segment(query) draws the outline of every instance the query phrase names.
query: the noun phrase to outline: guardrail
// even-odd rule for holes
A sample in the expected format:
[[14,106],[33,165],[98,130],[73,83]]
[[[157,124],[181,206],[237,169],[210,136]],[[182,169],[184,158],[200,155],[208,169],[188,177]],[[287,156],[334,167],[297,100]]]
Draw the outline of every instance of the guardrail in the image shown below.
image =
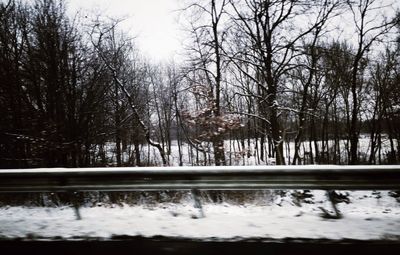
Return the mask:
[[59,168],[0,170],[0,192],[58,192],[81,191],[110,191],[153,190],[250,190],[271,189],[303,189],[344,190],[383,190],[400,189],[400,165],[380,166],[344,166],[326,165],[320,166],[309,165],[305,166],[264,166],[186,167],[104,168],[91,168],[71,169]]
[[[327,190],[328,197],[331,201],[335,214],[331,215],[327,210],[321,208],[329,218],[340,218],[341,214],[333,202],[331,190],[400,190],[400,165],[380,166],[373,165],[363,166],[308,165],[304,166],[231,166],[217,167],[213,166],[205,167],[158,167],[136,168],[93,168],[67,169],[63,168],[0,170],[0,193],[27,192],[67,192],[71,193],[83,191],[134,191],[157,190],[191,190],[194,198],[195,206],[200,209],[201,217],[205,216],[198,196],[198,190],[250,190],[273,189],[318,189]],[[76,200],[71,199],[76,211],[77,219],[81,218]]]

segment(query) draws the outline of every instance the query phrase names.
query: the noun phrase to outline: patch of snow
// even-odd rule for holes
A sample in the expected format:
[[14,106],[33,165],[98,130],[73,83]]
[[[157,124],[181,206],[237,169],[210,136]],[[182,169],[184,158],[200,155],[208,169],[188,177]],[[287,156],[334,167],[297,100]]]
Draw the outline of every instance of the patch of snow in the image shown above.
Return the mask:
[[171,203],[160,203],[153,207],[144,205],[130,206],[126,205],[114,207],[84,207],[80,209],[82,220],[76,220],[73,209],[69,207],[0,207],[0,236],[10,238],[32,236],[38,236],[43,238],[62,237],[66,239],[76,237],[91,237],[110,238],[114,235],[121,235],[150,237],[158,235],[170,237],[181,237],[201,239],[218,238],[224,239],[237,238],[326,238],[335,240],[347,238],[360,240],[383,239],[389,236],[400,236],[400,205],[395,198],[389,196],[388,191],[378,192],[367,191],[347,192],[351,203],[338,203],[338,208],[343,214],[343,219],[322,219],[320,205],[330,211],[330,203],[326,200],[325,191],[312,191],[312,196],[313,203],[303,203],[299,206],[294,204],[290,198],[290,191],[269,205],[251,204],[234,205],[226,203],[215,204],[209,203],[203,205],[205,217],[199,218],[199,211],[189,202],[179,204]]

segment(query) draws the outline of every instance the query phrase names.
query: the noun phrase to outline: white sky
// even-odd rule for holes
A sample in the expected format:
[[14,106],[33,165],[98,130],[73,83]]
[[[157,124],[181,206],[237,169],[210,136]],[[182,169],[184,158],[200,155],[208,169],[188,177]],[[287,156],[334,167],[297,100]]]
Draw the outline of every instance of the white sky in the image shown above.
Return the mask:
[[[182,7],[183,0],[66,0],[68,4],[68,10],[73,13],[78,10],[89,15],[94,12],[105,16],[126,18],[122,25],[122,29],[130,32],[131,35],[136,37],[135,41],[141,51],[144,55],[152,60],[159,61],[166,61],[174,59],[181,59],[177,52],[183,48],[182,43],[184,39],[179,22],[179,8]],[[333,25],[337,24],[341,24],[342,29],[346,30],[349,34],[341,34],[345,38],[350,38],[355,39],[353,31],[349,31],[353,26],[353,19],[349,16],[350,12],[345,15],[333,20]],[[394,3],[395,7],[399,7],[398,0],[377,0],[377,6],[385,6],[389,3]],[[393,9],[387,8],[385,11],[389,10],[391,16]],[[345,24],[349,24],[348,28]]]
[[178,22],[179,13],[175,11],[179,9],[178,0],[67,0],[69,10],[74,11],[79,10],[84,13],[94,11],[103,15],[107,15],[111,17],[122,17],[127,18],[122,25],[123,30],[130,31],[131,35],[136,37],[136,43],[145,56],[157,61],[170,60],[176,57],[176,51],[181,48],[180,37],[179,39],[180,30]]

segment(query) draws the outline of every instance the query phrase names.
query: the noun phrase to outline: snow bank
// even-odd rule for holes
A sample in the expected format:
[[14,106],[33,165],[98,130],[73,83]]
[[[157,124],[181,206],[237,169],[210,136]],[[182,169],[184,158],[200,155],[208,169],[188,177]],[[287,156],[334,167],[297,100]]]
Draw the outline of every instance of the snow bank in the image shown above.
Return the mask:
[[115,235],[142,236],[146,237],[159,236],[205,239],[272,238],[278,239],[285,238],[326,238],[334,240],[343,239],[373,240],[393,238],[400,239],[400,203],[386,192],[373,192],[369,191],[349,192],[350,203],[341,203],[337,205],[345,217],[335,220],[322,219],[320,207],[331,209],[323,191],[313,191],[312,203],[303,203],[299,206],[295,204],[289,196],[278,197],[269,205],[246,204],[242,205],[223,204],[213,204],[209,203],[204,205],[205,218],[198,218],[200,212],[190,203],[177,204],[171,203],[161,203],[153,207],[144,205],[136,206],[101,207],[81,208],[82,220],[76,220],[73,210],[69,207],[6,207],[0,208],[0,235],[4,238],[24,238],[28,237],[47,238],[61,237],[66,239],[82,237],[109,238]]

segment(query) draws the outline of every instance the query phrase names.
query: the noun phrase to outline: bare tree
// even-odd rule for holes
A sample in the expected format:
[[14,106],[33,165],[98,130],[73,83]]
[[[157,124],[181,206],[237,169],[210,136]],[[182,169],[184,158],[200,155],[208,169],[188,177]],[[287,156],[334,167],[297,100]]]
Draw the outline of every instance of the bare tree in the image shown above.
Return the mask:
[[361,71],[362,71],[363,59],[366,59],[368,52],[373,44],[378,41],[396,25],[396,19],[392,18],[388,20],[383,14],[378,11],[383,9],[380,1],[372,0],[360,0],[356,1],[346,1],[351,11],[353,18],[357,36],[356,51],[352,65],[352,77],[350,85],[351,89],[351,97],[352,103],[350,129],[349,131],[350,143],[350,164],[357,164],[358,162],[359,123],[360,101],[359,94],[363,86],[363,77]]
[[[119,21],[115,21],[105,27],[101,27],[98,23],[94,25],[91,33],[91,37],[92,43],[96,50],[99,55],[110,72],[116,85],[119,88],[126,98],[129,105],[132,111],[133,116],[143,131],[147,142],[158,150],[162,159],[163,165],[167,165],[167,161],[165,155],[165,153],[161,145],[157,141],[152,140],[149,128],[146,126],[139,113],[139,110],[135,104],[134,97],[130,94],[128,89],[128,85],[123,82],[120,78],[120,73],[115,64],[113,57],[113,53],[122,54],[129,54],[129,52],[124,52],[125,46],[130,41],[122,39],[123,40],[119,41],[112,44],[117,46],[111,49],[111,58],[108,54],[110,49],[105,48],[104,44],[110,34],[114,34]],[[120,42],[120,45],[115,44]]]
[[[284,76],[296,66],[294,60],[302,54],[299,48],[299,42],[309,34],[316,30],[320,30],[328,17],[337,4],[337,2],[325,1],[319,1],[313,4],[309,4],[302,1],[248,1],[244,2],[231,0],[230,5],[233,10],[232,19],[235,25],[242,32],[243,42],[247,44],[246,51],[239,53],[231,53],[231,59],[235,62],[245,61],[252,65],[253,74],[241,69],[241,70],[258,85],[257,95],[260,112],[260,117],[268,121],[267,132],[273,140],[276,160],[276,164],[285,164],[283,153],[283,138],[284,133],[281,128],[280,119],[282,112],[289,109],[283,107],[278,96],[280,92],[280,88],[284,85]],[[317,8],[319,10],[316,21],[306,28],[296,25],[296,19],[301,15],[311,15],[313,8]],[[240,65],[235,65],[240,69]]]
[[[292,164],[296,164],[299,159],[299,152],[304,129],[305,121],[305,117],[307,109],[310,109],[308,101],[309,96],[309,89],[313,82],[315,83],[318,62],[321,56],[320,48],[318,44],[321,36],[325,32],[324,27],[329,18],[335,15],[336,8],[340,7],[340,2],[324,1],[320,3],[322,7],[318,11],[315,22],[313,24],[314,30],[311,37],[310,41],[305,43],[304,48],[305,54],[307,59],[304,64],[300,63],[299,66],[300,69],[306,70],[306,77],[300,79],[302,84],[301,103],[300,108],[298,112],[298,129],[297,134],[294,141],[295,150]],[[304,71],[300,71],[301,74]]]
[[[221,109],[221,96],[223,65],[221,50],[224,32],[221,27],[227,1],[225,0],[219,1],[212,0],[206,1],[201,4],[197,3],[192,4],[185,10],[191,10],[193,15],[196,20],[191,22],[191,30],[194,40],[194,47],[191,48],[191,52],[195,54],[193,60],[194,66],[193,72],[203,72],[205,80],[208,85],[209,95],[208,97],[210,110],[209,123],[214,122],[209,133],[213,145],[215,165],[226,165],[225,156],[223,130],[219,125],[223,119],[221,118],[222,114]],[[204,23],[196,24],[199,20]]]

